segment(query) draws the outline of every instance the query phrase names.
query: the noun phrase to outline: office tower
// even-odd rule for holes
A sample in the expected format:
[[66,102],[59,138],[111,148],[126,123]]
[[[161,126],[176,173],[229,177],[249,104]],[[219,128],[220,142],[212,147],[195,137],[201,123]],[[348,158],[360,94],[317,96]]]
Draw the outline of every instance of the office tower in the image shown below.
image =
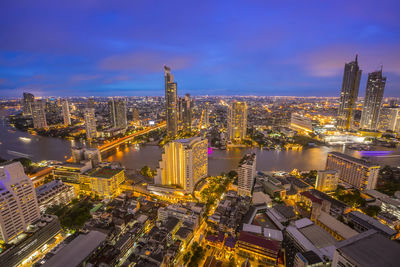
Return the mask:
[[363,106],[360,124],[360,128],[363,129],[373,130],[377,130],[379,121],[379,114],[382,103],[383,95],[386,82],[386,77],[382,77],[382,67],[381,70],[373,72],[368,74],[368,77],[366,89],[366,93]]
[[86,129],[86,135],[87,139],[92,139],[97,137],[96,122],[95,113],[95,109],[93,108],[86,108],[84,111],[84,117]]
[[133,121],[135,122],[140,121],[140,117],[139,112],[137,108],[133,108],[132,111],[132,121]]
[[390,131],[399,132],[400,130],[400,108],[392,107],[384,107],[380,109],[378,128],[381,131]]
[[339,175],[338,171],[334,170],[321,170],[317,172],[317,177],[315,185],[315,188],[320,191],[324,192],[335,191],[337,187],[339,179]]
[[209,104],[208,101],[205,105],[204,112],[203,127],[206,129],[208,129],[209,125],[209,116],[210,112],[209,108]]
[[34,96],[33,94],[24,92],[23,95],[23,116],[32,115],[32,107],[34,100]]
[[374,189],[376,185],[379,173],[380,167],[379,165],[373,164],[361,159],[355,158],[345,154],[338,152],[329,152],[328,155],[326,165],[326,170],[337,170],[339,173],[339,179],[344,182],[355,187],[360,190]]
[[93,97],[91,97],[90,99],[89,97],[86,107],[89,108],[95,108],[95,102]]
[[228,110],[228,137],[230,141],[239,142],[243,141],[246,137],[247,125],[247,106],[246,102],[240,102],[234,101],[229,105]]
[[291,116],[291,128],[296,131],[308,133],[312,132],[313,128],[311,119],[301,114],[296,113],[292,113]]
[[238,195],[241,196],[251,196],[254,183],[254,179],[256,175],[256,157],[255,153],[249,153],[251,154],[246,154],[240,162],[239,164],[238,173]]
[[358,96],[359,86],[362,72],[359,68],[358,63],[358,55],[356,55],[355,61],[350,62],[345,64],[342,86],[340,98],[340,104],[338,112],[337,122],[337,126],[342,129],[347,130],[351,129],[354,117],[354,111],[356,107],[356,103]]
[[45,102],[42,101],[44,100],[35,100],[37,101],[33,102],[32,108],[32,112],[33,124],[35,129],[40,129],[47,128],[47,123],[45,109]]
[[71,124],[71,120],[70,116],[69,105],[67,99],[63,99],[61,103],[62,109],[62,113],[64,125],[68,126],[69,125]]
[[127,126],[127,119],[126,102],[123,100],[114,99],[112,98],[108,103],[110,115],[110,121],[112,125],[113,128],[126,128]]
[[165,81],[165,90],[166,112],[166,117],[167,135],[171,137],[173,137],[177,135],[177,119],[178,121],[177,114],[177,83],[173,81],[173,76],[169,67],[165,66],[164,65]]
[[8,162],[0,165],[0,239],[7,243],[14,238],[27,229],[28,225],[33,223],[40,219],[40,213],[34,187],[32,181],[24,172],[23,165],[19,162]]
[[183,127],[183,131],[186,133],[190,133],[191,132],[192,116],[192,101],[190,97],[190,94],[186,94],[182,101],[181,111],[182,117],[181,119]]
[[45,101],[45,109],[47,113],[53,114],[57,114],[59,110],[59,107],[57,103],[57,100],[53,98],[47,98]]
[[207,176],[208,170],[208,144],[207,139],[203,139],[199,137],[192,137],[192,138],[176,140],[166,144],[164,147],[164,152],[161,159],[155,180],[155,184],[169,186],[173,186],[177,188],[182,189],[187,193],[193,192],[192,191],[196,182],[200,179]]

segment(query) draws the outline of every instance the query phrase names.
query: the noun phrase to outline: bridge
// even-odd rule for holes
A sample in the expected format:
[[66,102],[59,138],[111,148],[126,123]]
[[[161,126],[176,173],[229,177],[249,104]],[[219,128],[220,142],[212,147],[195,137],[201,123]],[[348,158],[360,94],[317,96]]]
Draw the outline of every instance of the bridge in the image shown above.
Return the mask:
[[97,147],[98,148],[102,154],[103,153],[109,150],[119,146],[130,141],[139,136],[146,134],[155,130],[160,129],[166,126],[166,122],[162,122],[154,126],[149,127],[145,129],[123,137],[118,139],[102,145]]

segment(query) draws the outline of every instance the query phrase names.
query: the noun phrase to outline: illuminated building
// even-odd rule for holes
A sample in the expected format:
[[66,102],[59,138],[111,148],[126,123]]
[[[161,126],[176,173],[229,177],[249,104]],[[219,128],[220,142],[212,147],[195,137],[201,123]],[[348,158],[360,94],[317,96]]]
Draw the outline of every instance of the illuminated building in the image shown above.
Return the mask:
[[231,103],[230,104],[228,108],[228,137],[229,141],[240,142],[247,138],[246,137],[247,125],[247,112],[248,108],[246,102],[239,102],[235,101]]
[[272,240],[267,239],[244,231],[240,231],[239,237],[237,241],[235,250],[238,264],[248,259],[253,262],[258,264],[271,266],[275,266],[277,261],[280,248],[279,242]]
[[400,132],[400,108],[390,107],[384,107],[380,109],[379,122],[379,128],[377,128],[381,131],[388,131],[388,130],[396,132]]
[[95,109],[93,108],[86,108],[84,111],[84,116],[86,131],[86,135],[87,139],[92,139],[97,137],[96,122],[95,113]]
[[32,112],[33,124],[35,129],[40,129],[47,128],[46,114],[45,111],[45,103],[41,100],[36,100],[32,105]]
[[342,86],[340,98],[340,104],[338,112],[337,122],[337,126],[342,129],[346,130],[350,130],[352,126],[354,115],[355,106],[358,96],[359,87],[361,76],[361,71],[358,65],[358,55],[356,55],[355,61],[350,62],[345,64]]
[[24,92],[23,95],[23,104],[22,102],[23,108],[23,115],[25,116],[32,115],[32,107],[34,100],[34,96],[33,94]]
[[338,183],[339,178],[339,174],[338,171],[334,170],[327,170],[323,171],[323,170],[317,172],[317,177],[315,187],[318,190],[323,192],[327,192],[336,190]]
[[379,113],[381,108],[384,91],[385,86],[386,82],[386,77],[382,77],[382,68],[380,71],[376,71],[368,74],[368,77],[366,90],[360,124],[360,129],[377,130],[378,126]]
[[67,204],[76,197],[75,191],[73,187],[65,184],[59,180],[54,180],[41,186],[36,189],[36,194],[39,206],[41,212],[45,212],[48,208],[54,205]]
[[178,125],[177,124],[178,119],[177,116],[178,116],[177,111],[177,84],[178,83],[174,82],[173,76],[169,67],[165,66],[164,65],[165,83],[165,93],[166,111],[167,131],[167,135],[171,137],[173,137],[177,135],[177,129]]
[[111,99],[108,103],[109,112],[110,116],[110,121],[113,128],[126,128],[127,126],[127,118],[126,103],[124,100],[120,100],[112,98]]
[[190,133],[191,131],[192,117],[192,101],[189,94],[186,94],[184,98],[179,98],[179,118],[181,122],[183,127],[183,131],[186,133]]
[[7,243],[21,233],[26,230],[28,226],[41,218],[34,187],[32,182],[28,176],[24,172],[23,165],[19,162],[13,162],[11,163],[5,163],[0,166],[0,239]]
[[345,154],[338,152],[329,152],[328,155],[326,165],[326,170],[337,170],[339,173],[339,179],[344,182],[351,185],[360,190],[373,189],[375,188],[377,182],[380,166],[373,164],[361,159],[355,158]]
[[68,126],[69,125],[71,124],[71,121],[69,107],[68,101],[65,99],[63,99],[62,102],[62,113],[64,125]]
[[243,158],[239,164],[238,173],[238,195],[241,196],[251,196],[254,183],[254,179],[256,175],[256,157],[255,153],[250,153],[252,154],[246,154]]
[[136,122],[140,120],[140,117],[139,112],[137,108],[133,108],[132,113],[132,121]]
[[207,139],[203,139],[199,137],[192,137],[192,138],[176,140],[169,143],[164,146],[164,152],[162,155],[162,159],[159,163],[159,167],[155,179],[155,184],[183,189],[187,193],[192,192],[195,184],[198,180],[208,175],[208,146]]
[[73,186],[77,196],[81,191],[81,187],[83,191],[90,191],[90,187],[83,183],[81,183],[81,175],[91,169],[92,169],[91,161],[85,160],[87,161],[73,162],[65,162],[61,164],[55,164],[53,171],[53,178],[62,180],[65,184]]
[[312,132],[313,129],[311,119],[301,114],[296,113],[292,113],[291,116],[291,122],[290,124],[292,129],[301,132]]
[[116,196],[121,193],[121,185],[125,180],[125,170],[121,168],[110,165],[110,166],[101,167],[93,169],[82,175],[81,179],[81,183],[86,185],[85,187],[81,187],[81,190],[88,194],[92,193],[100,196],[101,197],[111,198]]

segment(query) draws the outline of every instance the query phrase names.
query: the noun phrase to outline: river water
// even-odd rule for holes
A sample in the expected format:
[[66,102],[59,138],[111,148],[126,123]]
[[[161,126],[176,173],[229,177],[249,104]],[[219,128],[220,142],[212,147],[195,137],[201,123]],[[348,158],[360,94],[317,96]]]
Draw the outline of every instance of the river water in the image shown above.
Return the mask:
[[[331,151],[340,151],[358,157],[362,155],[358,152],[340,147],[316,147],[295,151],[270,151],[255,149],[249,149],[238,148],[226,150],[215,150],[209,153],[209,175],[216,175],[237,168],[238,163],[244,154],[253,150],[257,155],[257,170],[267,171],[276,170],[290,171],[294,169],[303,170],[320,169],[324,169],[327,155]],[[7,159],[11,159],[20,156],[27,156],[35,161],[48,160],[64,160],[70,156],[70,146],[74,145],[74,141],[48,137],[35,136],[13,129],[4,121],[0,121],[0,157]],[[158,146],[146,145],[130,146],[120,150],[115,154],[107,158],[110,161],[116,161],[121,162],[127,169],[139,169],[145,165],[156,168],[161,157],[161,150]],[[384,165],[400,165],[400,151],[397,149],[393,154],[386,156],[371,157],[370,160]],[[388,150],[385,148],[376,148],[379,150]],[[20,137],[30,138],[30,141],[26,139]]]

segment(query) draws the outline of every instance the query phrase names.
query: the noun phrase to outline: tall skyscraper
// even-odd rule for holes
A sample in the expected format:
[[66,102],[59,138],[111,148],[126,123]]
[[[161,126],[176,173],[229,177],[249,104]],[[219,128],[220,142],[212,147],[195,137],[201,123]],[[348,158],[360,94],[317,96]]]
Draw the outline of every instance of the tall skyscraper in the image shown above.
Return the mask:
[[62,109],[62,113],[64,125],[68,126],[69,125],[71,124],[71,120],[70,116],[69,105],[67,99],[63,99],[61,103]]
[[384,107],[380,109],[379,120],[379,127],[378,127],[380,131],[388,131],[388,130],[396,132],[400,132],[400,108],[394,107]]
[[34,187],[32,181],[24,172],[23,165],[19,162],[8,162],[0,165],[0,239],[7,243],[21,233],[26,230],[28,225],[32,224],[40,219],[40,212]]
[[247,127],[247,106],[246,102],[240,102],[234,101],[229,105],[228,112],[228,136],[229,140],[235,142],[239,142],[243,141],[246,137]]
[[182,189],[187,193],[193,192],[192,191],[196,182],[200,179],[207,176],[208,172],[208,144],[207,139],[203,139],[199,137],[192,137],[192,138],[176,140],[166,144],[164,147],[164,152],[162,155],[162,159],[159,163],[159,167],[155,179],[155,184],[161,185],[172,186]]
[[182,121],[183,130],[185,133],[189,133],[191,132],[192,116],[192,101],[190,97],[190,94],[186,94],[184,98],[182,100],[181,111],[180,111],[182,115],[181,121]]
[[340,98],[340,104],[338,112],[337,122],[337,126],[342,129],[346,130],[350,130],[352,126],[354,117],[354,111],[356,106],[356,102],[358,97],[359,86],[362,72],[359,68],[358,63],[358,55],[356,55],[355,61],[350,62],[345,64],[342,86]]
[[92,139],[97,137],[96,122],[95,113],[95,109],[93,108],[86,108],[84,111],[84,117],[86,129],[86,135],[87,139]]
[[124,100],[118,99],[114,99],[112,98],[108,103],[110,115],[110,121],[114,129],[115,128],[126,128],[127,126],[127,114],[126,103]]
[[140,120],[140,117],[139,112],[137,108],[133,108],[132,111],[132,121],[136,122]]
[[165,81],[165,90],[166,112],[166,116],[167,134],[168,136],[173,137],[177,135],[177,84],[178,83],[174,82],[173,76],[169,67],[165,66],[164,65]]
[[368,74],[368,79],[366,89],[366,94],[364,100],[363,108],[362,113],[360,124],[360,128],[365,129],[372,130],[376,130],[378,127],[379,118],[379,114],[382,103],[383,95],[386,82],[386,77],[382,77],[382,67],[381,70],[373,72]]
[[209,123],[209,116],[210,112],[209,108],[209,104],[208,101],[205,105],[204,111],[203,126],[206,129],[208,129],[209,125],[210,121]]
[[252,195],[252,191],[254,184],[254,179],[256,175],[256,154],[254,153],[250,153],[245,155],[239,164],[238,173],[238,195],[243,196],[250,196]]
[[23,95],[23,115],[25,116],[32,115],[32,107],[34,100],[34,96],[33,94],[24,92]]
[[36,100],[32,105],[32,112],[33,124],[35,129],[40,129],[47,128],[47,123],[45,109],[45,102],[42,100]]

